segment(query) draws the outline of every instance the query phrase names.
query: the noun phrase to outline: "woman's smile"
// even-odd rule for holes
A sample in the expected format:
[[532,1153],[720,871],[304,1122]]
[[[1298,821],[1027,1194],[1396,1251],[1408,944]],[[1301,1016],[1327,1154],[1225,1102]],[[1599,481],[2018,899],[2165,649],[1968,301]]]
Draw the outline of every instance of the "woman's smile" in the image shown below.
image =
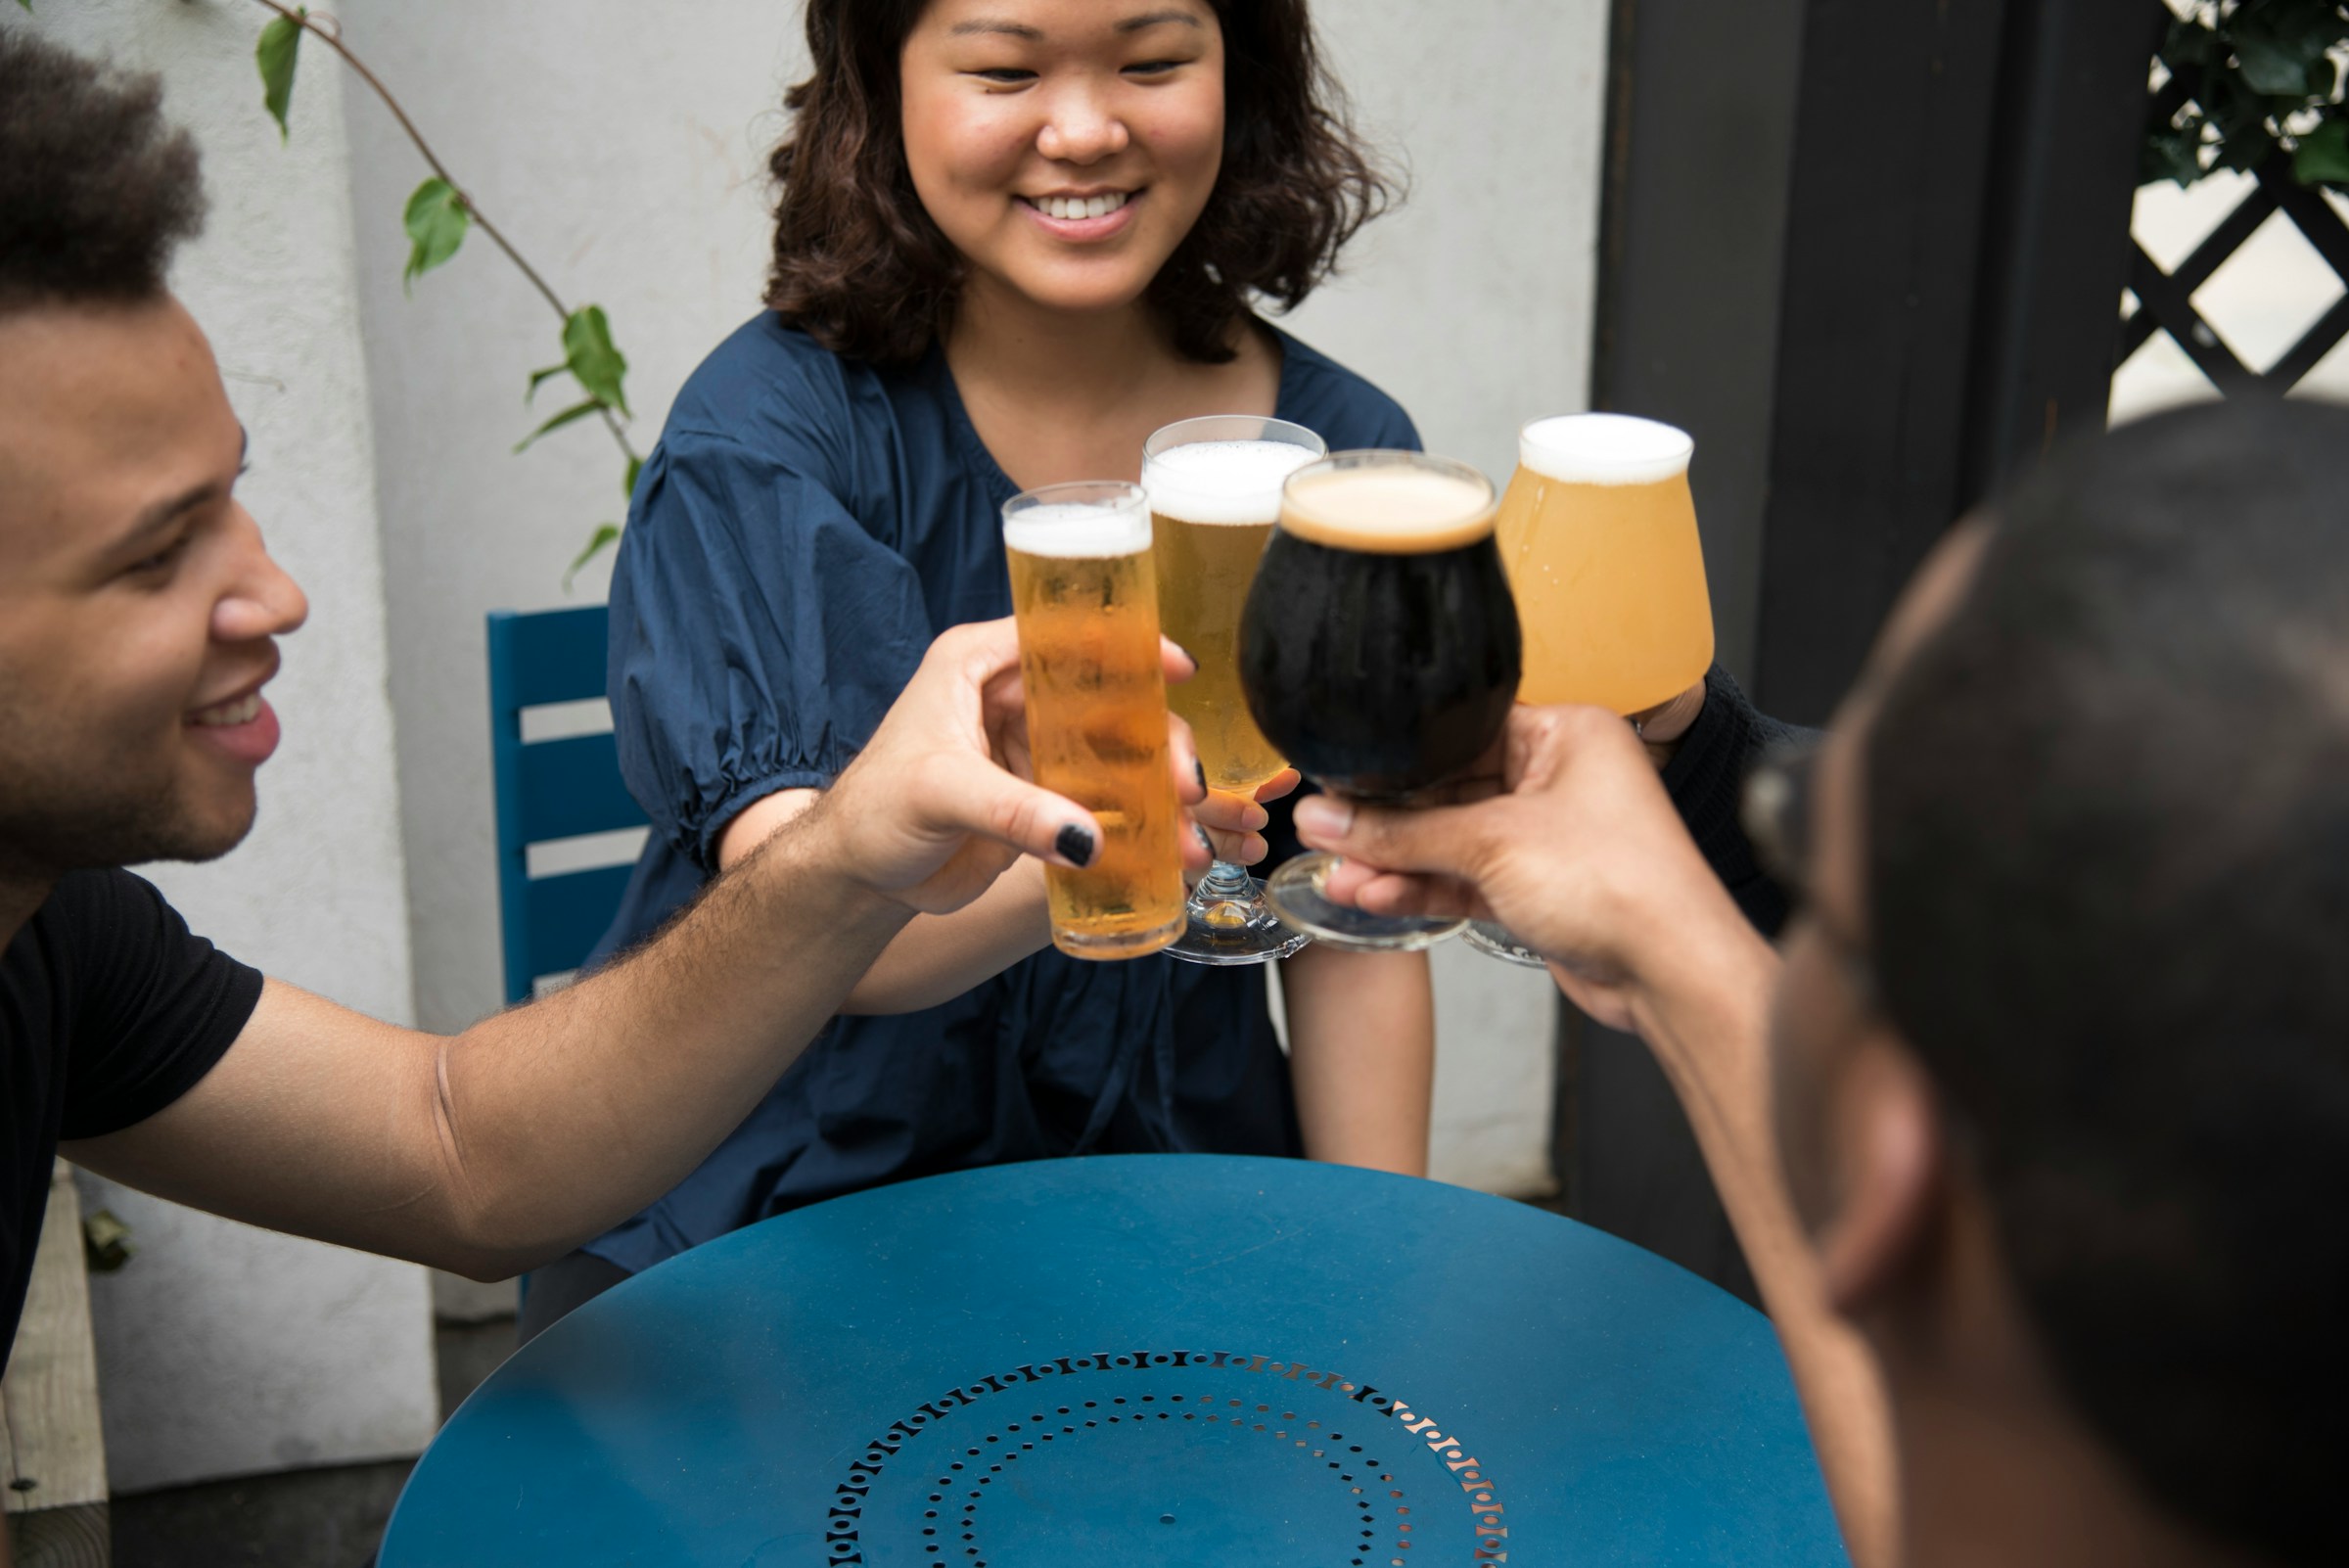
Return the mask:
[[1014,204],[1049,235],[1068,242],[1097,242],[1123,232],[1133,222],[1145,190],[1102,191],[1086,194],[1072,193],[1014,197]]

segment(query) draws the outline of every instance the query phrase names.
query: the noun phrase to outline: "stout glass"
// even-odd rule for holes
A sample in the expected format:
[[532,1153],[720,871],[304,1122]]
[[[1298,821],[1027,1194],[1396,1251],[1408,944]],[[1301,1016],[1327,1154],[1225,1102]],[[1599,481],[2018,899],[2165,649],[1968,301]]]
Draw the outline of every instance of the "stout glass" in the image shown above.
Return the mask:
[[1146,497],[1138,485],[1082,482],[1026,492],[1004,504],[1004,534],[1020,646],[1030,750],[1036,783],[1090,809],[1103,834],[1092,862],[1082,871],[1046,866],[1053,943],[1080,959],[1123,959],[1159,950],[1182,932],[1185,897],[1177,836],[1183,822],[1171,772],[1169,728]]
[[[1496,531],[1523,625],[1525,669],[1519,699],[1532,704],[1583,703],[1606,707],[1627,716],[1663,704],[1702,679],[1713,659],[1714,635],[1701,547],[1687,476],[1694,441],[1678,428],[1613,413],[1537,419],[1520,431],[1520,461],[1501,505]],[[1471,943],[1496,956],[1534,966],[1543,961],[1497,927],[1481,922],[1468,933]]]
[[[1280,509],[1282,484],[1291,473],[1326,454],[1321,438],[1298,425],[1257,416],[1208,416],[1164,426],[1145,443],[1142,484],[1150,498],[1161,628],[1198,662],[1197,673],[1170,690],[1170,705],[1191,725],[1203,770],[1211,788],[1250,796],[1288,764],[1254,722],[1239,685],[1238,648],[1241,612]],[[1261,963],[1295,952],[1312,938],[1283,924],[1264,899],[1263,886],[1239,864],[1218,860],[1194,891],[1187,909],[1188,930],[1165,951],[1172,958],[1216,965]]]
[[[1242,625],[1241,683],[1258,726],[1289,760],[1325,788],[1368,801],[1400,805],[1462,772],[1486,753],[1505,723],[1521,672],[1517,618],[1494,540],[1495,491],[1473,468],[1408,451],[1356,451],[1336,454],[1290,476],[1278,524],[1250,593]],[[1379,948],[1423,947],[1457,931],[1464,922],[1381,918],[1329,900],[1319,890],[1333,857],[1309,854],[1285,864],[1267,883],[1267,898],[1288,921],[1339,945]]]

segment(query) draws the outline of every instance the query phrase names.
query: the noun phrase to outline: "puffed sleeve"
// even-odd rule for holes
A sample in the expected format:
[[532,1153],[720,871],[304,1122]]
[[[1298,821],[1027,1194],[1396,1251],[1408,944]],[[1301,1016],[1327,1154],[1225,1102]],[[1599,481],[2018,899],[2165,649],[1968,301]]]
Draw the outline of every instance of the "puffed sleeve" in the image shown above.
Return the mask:
[[707,873],[715,871],[717,836],[738,811],[765,794],[829,784],[867,740],[920,661],[932,635],[915,573],[902,557],[868,533],[806,458],[760,451],[727,437],[672,430],[647,461],[614,571],[609,684],[621,766],[630,791],[661,833]]

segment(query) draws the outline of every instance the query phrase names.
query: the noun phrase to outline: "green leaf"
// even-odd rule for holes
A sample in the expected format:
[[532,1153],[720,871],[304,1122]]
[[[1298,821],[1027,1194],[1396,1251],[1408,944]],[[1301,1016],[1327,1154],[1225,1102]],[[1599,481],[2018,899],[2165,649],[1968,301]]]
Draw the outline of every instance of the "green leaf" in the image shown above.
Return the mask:
[[28,14],[32,11],[31,0],[20,0],[20,3]]
[[632,499],[634,487],[643,465],[643,458],[630,454],[626,467],[623,483],[623,498]]
[[261,33],[254,53],[264,87],[264,107],[281,127],[281,142],[290,139],[288,116],[299,43],[303,29],[299,19],[306,18],[306,8],[297,8],[295,18],[281,17],[272,20]]
[[599,411],[605,405],[591,397],[565,409],[549,418],[515,446],[514,451],[520,453],[545,435]]
[[2293,162],[2293,177],[2303,186],[2330,185],[2349,188],[2349,119],[2329,119],[2299,140]]
[[2170,180],[2183,189],[2191,187],[2205,174],[2199,157],[2202,121],[2194,116],[2185,127],[2161,126],[2149,133],[2142,150],[2139,181],[2142,186]]
[[2269,4],[2244,6],[2234,14],[2226,25],[2244,80],[2258,93],[2298,99],[2307,92],[2308,67],[2342,37],[2343,28],[2337,9],[2331,3],[2295,3],[2291,0],[2272,0]]
[[134,1256],[136,1249],[129,1244],[130,1228],[109,1210],[102,1208],[84,1217],[82,1223],[85,1261],[92,1272],[109,1273],[118,1270]]
[[620,525],[604,523],[595,530],[585,547],[570,566],[563,577],[564,590],[569,593],[575,576],[599,553],[619,539],[622,531]]
[[573,312],[566,322],[563,334],[567,367],[591,398],[623,414],[629,414],[622,384],[628,363],[613,344],[607,319],[600,306],[589,305]]
[[535,392],[545,381],[568,372],[570,368],[568,364],[558,364],[531,372],[526,394],[526,406],[530,406],[534,399]]
[[410,197],[403,214],[404,227],[413,244],[402,277],[404,291],[415,278],[450,259],[461,246],[472,218],[461,195],[449,182],[437,176],[424,181]]

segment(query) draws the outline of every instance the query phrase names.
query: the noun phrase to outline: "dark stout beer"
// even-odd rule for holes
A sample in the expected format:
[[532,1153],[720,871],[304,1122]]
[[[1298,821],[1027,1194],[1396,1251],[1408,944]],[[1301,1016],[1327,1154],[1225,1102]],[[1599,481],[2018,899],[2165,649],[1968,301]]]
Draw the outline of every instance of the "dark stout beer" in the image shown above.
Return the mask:
[[1465,466],[1407,452],[1348,452],[1301,470],[1288,481],[1277,530],[1258,571],[1243,620],[1240,656],[1243,687],[1259,728],[1295,765],[1328,789],[1368,800],[1399,801],[1461,773],[1491,746],[1504,726],[1520,676],[1520,635],[1513,600],[1494,539],[1495,496],[1489,481]]

